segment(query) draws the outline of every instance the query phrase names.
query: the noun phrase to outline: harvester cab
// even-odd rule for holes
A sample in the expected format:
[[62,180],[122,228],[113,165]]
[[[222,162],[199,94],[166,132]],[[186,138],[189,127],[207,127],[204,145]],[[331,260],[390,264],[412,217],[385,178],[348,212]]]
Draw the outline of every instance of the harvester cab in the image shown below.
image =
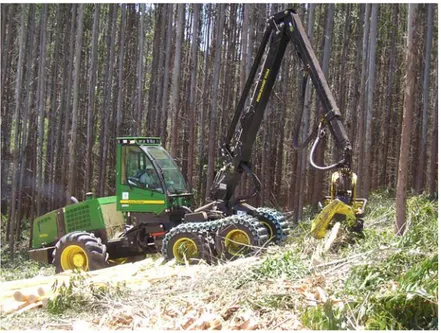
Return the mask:
[[117,139],[117,168],[116,185],[117,207],[118,211],[125,213],[129,220],[130,218],[142,215],[135,213],[146,213],[159,214],[173,212],[183,212],[181,208],[190,206],[190,200],[192,196],[188,189],[187,185],[181,172],[175,162],[169,154],[161,145],[160,138],[152,137],[122,137]]

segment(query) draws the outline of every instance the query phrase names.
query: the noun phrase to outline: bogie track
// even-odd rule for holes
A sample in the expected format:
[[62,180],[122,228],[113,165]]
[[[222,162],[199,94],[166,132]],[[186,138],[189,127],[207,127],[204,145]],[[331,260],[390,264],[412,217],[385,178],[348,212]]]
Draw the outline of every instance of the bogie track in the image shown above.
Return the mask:
[[289,231],[289,225],[285,218],[283,214],[276,210],[271,208],[263,207],[258,207],[255,212],[255,216],[268,230],[269,236],[269,240],[275,244],[280,245],[287,238]]
[[246,214],[242,215],[235,215],[211,221],[203,222],[191,222],[181,224],[171,229],[164,238],[162,244],[162,254],[168,260],[176,258],[177,262],[182,262],[187,261],[191,263],[199,260],[203,260],[209,263],[215,258],[226,260],[232,260],[236,258],[251,255],[257,252],[267,245],[272,242],[280,244],[286,239],[288,232],[288,224],[281,213],[271,208],[258,208],[253,214],[254,216]]

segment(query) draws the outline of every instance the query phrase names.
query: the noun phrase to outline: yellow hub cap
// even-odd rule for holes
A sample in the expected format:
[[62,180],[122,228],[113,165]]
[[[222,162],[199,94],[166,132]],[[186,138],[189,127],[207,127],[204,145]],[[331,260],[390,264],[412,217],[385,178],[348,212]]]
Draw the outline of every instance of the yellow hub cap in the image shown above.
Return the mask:
[[236,255],[240,253],[243,253],[245,248],[252,244],[249,237],[247,233],[239,229],[234,229],[227,233],[226,237],[225,238],[225,246],[229,254]]
[[69,270],[80,269],[86,271],[88,270],[88,257],[86,251],[81,247],[77,245],[70,245],[65,248],[61,254],[60,262],[63,270]]
[[269,237],[270,241],[272,239],[274,235],[273,230],[268,222],[264,221],[260,221],[267,229],[269,233]]
[[198,254],[198,249],[196,244],[192,239],[188,238],[181,238],[177,240],[173,246],[173,254],[177,261],[180,262],[185,262],[184,258],[188,259],[193,258],[197,258],[199,253]]

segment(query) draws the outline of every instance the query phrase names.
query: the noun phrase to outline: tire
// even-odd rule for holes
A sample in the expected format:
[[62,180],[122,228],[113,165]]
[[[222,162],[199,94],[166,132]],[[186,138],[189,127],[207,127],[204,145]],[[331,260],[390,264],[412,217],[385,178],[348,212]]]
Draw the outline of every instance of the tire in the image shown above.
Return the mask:
[[106,251],[106,245],[102,244],[101,239],[96,237],[92,233],[82,232],[73,232],[63,236],[57,243],[53,252],[53,265],[55,265],[57,274],[66,270],[70,270],[79,269],[85,271],[89,271],[101,269],[109,266],[107,259],[108,259],[108,255]]
[[189,232],[179,230],[170,230],[170,235],[163,244],[163,253],[167,260],[175,258],[177,263],[181,264],[188,262],[191,264],[197,263],[203,260],[209,263],[210,259],[210,253],[209,246],[205,238],[201,235],[195,232]]
[[233,216],[225,220],[225,221],[216,233],[215,247],[218,254],[226,260],[232,260],[237,258],[254,254],[259,248],[263,247],[268,240],[268,230],[254,218],[249,216]]

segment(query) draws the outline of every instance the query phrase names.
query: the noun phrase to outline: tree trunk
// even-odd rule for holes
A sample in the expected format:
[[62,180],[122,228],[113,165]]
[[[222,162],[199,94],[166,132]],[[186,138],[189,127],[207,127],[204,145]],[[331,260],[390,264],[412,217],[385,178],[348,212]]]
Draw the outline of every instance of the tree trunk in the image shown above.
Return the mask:
[[147,131],[151,136],[153,131],[156,126],[155,122],[156,118],[157,106],[158,106],[157,101],[158,101],[157,96],[159,93],[159,80],[160,70],[162,62],[162,51],[161,44],[163,37],[161,38],[162,31],[165,31],[162,26],[163,11],[164,5],[161,5],[156,8],[155,13],[155,26],[153,44],[152,58],[151,69],[151,78],[149,87],[148,108],[147,122],[146,125]]
[[75,194],[76,171],[75,173],[76,158],[77,134],[78,120],[79,86],[81,55],[83,31],[84,8],[84,4],[79,4],[78,13],[77,30],[75,51],[74,64],[74,72],[73,95],[72,118],[69,146],[69,162],[68,173],[69,177],[67,191],[67,198],[69,198]]
[[206,189],[206,194],[209,194],[214,175],[215,146],[216,140],[216,126],[218,94],[220,67],[220,59],[222,48],[222,41],[225,17],[225,4],[218,4],[216,16],[217,20],[215,48],[215,54],[213,74],[213,81],[211,101],[211,110],[209,132],[208,159],[208,165]]
[[[329,4],[327,12],[326,28],[324,34],[324,48],[322,62],[322,68],[324,75],[327,80],[328,75],[329,61],[331,52],[333,29],[333,20],[334,16],[335,4]],[[315,207],[322,198],[323,196],[323,172],[321,171],[315,170],[316,176],[314,182],[314,188],[312,205]],[[315,156],[317,165],[323,165],[324,161],[324,148],[326,144],[324,141],[318,148]],[[320,104],[318,107],[321,109],[324,107]],[[324,112],[319,112],[320,115]]]
[[369,19],[371,11],[371,4],[366,4],[364,23],[363,44],[362,66],[361,75],[361,90],[359,102],[359,113],[358,131],[358,169],[357,173],[360,177],[359,176],[358,186],[359,194],[362,191],[364,182],[369,180],[363,179],[365,163],[364,158],[364,144],[363,139],[365,135],[365,131],[366,105],[367,88],[366,83],[366,73],[368,57],[368,45],[369,29],[370,21]]
[[187,178],[189,187],[191,192],[193,185],[193,179],[194,157],[195,133],[195,128],[196,94],[197,80],[198,58],[198,53],[199,42],[198,38],[200,21],[200,12],[201,4],[192,4],[193,12],[193,27],[192,34],[191,57],[190,72],[191,70],[190,79],[190,94],[189,99],[190,111],[190,120],[189,122],[190,126],[189,130],[190,134],[189,142],[188,157],[188,167]]
[[116,25],[118,7],[114,4],[110,4],[111,9],[109,13],[109,24],[111,32],[108,38],[107,53],[109,55],[105,77],[105,83],[102,120],[101,123],[102,128],[101,131],[101,157],[99,177],[99,196],[104,196],[107,182],[107,177],[106,179],[108,163],[107,158],[108,154],[109,130],[109,123],[112,112],[112,102],[113,72],[115,53]]
[[[27,30],[25,26],[26,10],[24,3],[21,6],[22,13],[19,40],[19,57],[17,67],[17,75],[15,93],[15,108],[13,120],[14,126],[14,144],[13,157],[12,180],[12,191],[10,199],[9,222],[9,227],[8,231],[9,237],[9,251],[11,260],[14,260],[14,239],[16,220],[16,200],[21,198],[16,199],[18,182],[17,180],[18,176],[19,152],[19,123],[20,125],[19,116],[19,112],[21,108],[21,101],[22,95],[21,95],[24,58],[25,53],[24,48],[26,44],[27,34]],[[29,15],[31,15],[31,9],[29,9]],[[23,119],[24,122],[26,119]]]
[[406,64],[406,78],[404,100],[403,117],[401,139],[401,144],[398,175],[396,203],[395,228],[396,235],[403,235],[406,228],[406,204],[409,154],[410,150],[410,131],[413,119],[414,98],[416,74],[416,58],[417,54],[416,45],[416,22],[417,4],[409,4],[408,25],[407,51]]
[[433,123],[432,138],[432,143],[430,164],[430,168],[428,176],[429,194],[433,197],[437,197],[438,188],[437,184],[438,164],[438,84],[436,84],[435,94],[434,113]]
[[428,122],[429,87],[430,68],[432,47],[433,29],[433,4],[427,4],[427,26],[425,58],[423,93],[423,111],[419,152],[418,160],[418,166],[416,172],[415,191],[420,194],[423,190],[426,161]]
[[370,27],[369,56],[368,79],[367,102],[365,126],[366,130],[365,134],[364,151],[364,164],[363,173],[359,175],[363,177],[362,197],[367,198],[369,193],[370,185],[370,176],[372,153],[371,154],[372,138],[372,126],[374,98],[376,66],[376,58],[375,60],[376,50],[377,30],[378,4],[372,4],[372,10]]
[[[161,112],[161,122],[156,123],[161,127],[160,135],[164,146],[166,145],[167,133],[167,115],[168,111],[169,91],[169,82],[170,68],[171,48],[172,36],[173,32],[172,27],[172,15],[170,14],[167,16],[168,18],[167,37],[166,41],[165,62],[164,73],[163,90]],[[168,8],[166,12],[171,14],[173,11],[173,4],[167,4]]]
[[170,151],[173,158],[177,156],[178,127],[179,101],[180,84],[181,72],[181,64],[182,44],[184,29],[184,24],[185,4],[177,4],[178,15],[176,26],[176,31],[175,52],[173,69],[172,74],[171,97],[170,101],[171,109],[171,116],[172,120],[171,125],[171,147]]
[[[203,93],[202,103],[200,109],[200,119],[199,152],[199,177],[198,192],[200,195],[200,202],[201,204],[205,201],[206,193],[203,188],[203,171],[205,166],[206,156],[204,156],[204,150],[205,128],[206,116],[205,112],[206,108],[205,106],[207,102],[208,98],[208,88],[207,90],[209,75],[209,60],[208,62],[209,54],[209,50],[210,50],[208,41],[210,40],[211,24],[211,13],[208,17],[208,21],[206,31],[205,41],[204,68]],[[211,12],[212,5],[208,4],[207,12]]]
[[[351,114],[352,112],[351,121],[351,132],[350,139],[352,143],[354,151],[357,135],[357,118],[358,114],[357,112],[358,106],[360,99],[360,93],[359,88],[360,80],[358,79],[360,70],[360,64],[362,56],[362,48],[363,36],[362,32],[363,26],[363,16],[366,9],[365,3],[360,5],[359,17],[357,25],[357,41],[356,48],[355,65],[353,79],[354,83],[354,87],[352,95],[353,100],[351,104]],[[360,163],[360,160],[357,161]]]
[[46,194],[44,193],[43,174],[43,143],[44,129],[45,107],[45,94],[46,62],[46,37],[47,15],[47,4],[43,4],[41,9],[40,28],[40,47],[38,83],[38,98],[37,102],[38,106],[39,122],[38,136],[37,151],[37,168],[36,172],[37,178],[37,187],[36,208],[37,216],[41,216],[42,196]]
[[135,116],[134,118],[135,132],[138,137],[141,133],[141,116],[142,112],[143,90],[142,84],[143,72],[144,50],[144,18],[145,4],[140,4],[139,17],[139,35],[138,39],[139,45],[138,53],[139,52],[137,73],[136,106]]
[[157,92],[155,98],[155,116],[154,123],[155,125],[152,129],[152,134],[159,136],[161,135],[161,130],[162,104],[164,85],[163,80],[165,76],[165,62],[166,58],[165,49],[163,44],[166,39],[166,29],[161,28],[163,24],[165,25],[168,21],[167,12],[168,14],[167,5],[163,5],[161,15],[162,20],[161,25],[159,40],[160,45],[158,54],[159,58],[157,85]]
[[66,197],[67,192],[65,192],[66,176],[67,169],[69,168],[68,163],[69,159],[68,152],[68,140],[69,116],[71,113],[71,100],[72,78],[72,66],[74,55],[74,45],[75,25],[75,21],[77,9],[78,4],[73,4],[71,10],[71,20],[70,25],[69,46],[68,61],[67,72],[67,82],[65,81],[62,83],[66,84],[66,92],[64,114],[64,120],[62,140],[61,142],[63,149],[62,159],[61,176],[61,181],[60,198],[64,198],[61,203],[67,204],[70,203],[70,198]]
[[[32,74],[32,62],[35,56],[34,48],[35,20],[35,5],[31,4],[29,9],[28,22],[28,29],[27,33],[28,37],[28,44],[27,49],[31,51],[25,53],[27,57],[26,64],[26,72],[24,85],[25,89],[24,94],[24,100],[22,120],[22,133],[20,149],[21,162],[20,164],[17,203],[16,230],[19,229],[21,211],[24,204],[23,195],[25,183],[25,177],[27,158],[26,154],[28,141],[28,124],[30,124],[30,116],[31,112],[30,110],[32,91],[32,84],[31,80]],[[14,238],[14,233],[9,236]]]
[[[294,200],[298,200],[298,206],[297,215],[293,218],[297,221],[302,218],[302,211],[304,199],[305,187],[306,179],[307,153],[306,149],[299,150],[299,154],[300,165],[298,179],[299,177],[299,196]],[[309,130],[310,124],[310,102],[311,84],[307,84],[305,90],[303,114],[302,119],[301,142],[304,142],[307,138]],[[310,3],[309,7],[307,32],[309,40],[312,46],[313,36],[315,4]]]
[[384,186],[388,185],[387,176],[388,157],[389,151],[389,141],[390,137],[392,108],[394,98],[392,93],[395,74],[396,52],[396,43],[398,27],[398,15],[399,5],[394,3],[394,7],[391,40],[390,39],[391,46],[389,64],[388,81],[387,85],[386,100],[386,110],[385,119],[383,123],[384,128],[383,133],[384,133],[383,148],[383,156],[382,158],[383,164],[381,172],[382,176],[381,181]]
[[94,17],[92,35],[92,46],[90,60],[89,75],[89,85],[88,96],[87,115],[86,150],[85,161],[86,165],[85,178],[85,191],[92,191],[92,150],[94,141],[93,130],[93,114],[95,106],[95,95],[97,76],[98,45],[100,15],[101,5],[99,4],[95,4]]
[[119,44],[118,63],[118,79],[117,98],[116,121],[116,135],[117,137],[121,135],[122,116],[123,94],[123,88],[124,90],[123,81],[123,73],[124,53],[125,47],[126,25],[126,5],[122,3],[121,8],[121,23]]

